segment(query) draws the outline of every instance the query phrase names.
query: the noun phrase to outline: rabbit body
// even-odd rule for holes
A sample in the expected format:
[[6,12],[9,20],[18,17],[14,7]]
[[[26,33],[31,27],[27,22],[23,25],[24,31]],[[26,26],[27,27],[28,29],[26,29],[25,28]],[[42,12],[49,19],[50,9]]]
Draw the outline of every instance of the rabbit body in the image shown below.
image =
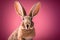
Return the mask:
[[21,29],[23,26],[22,25],[12,33],[8,39],[9,40],[32,40],[35,35],[35,29],[34,28],[29,30]]
[[8,40],[18,40],[17,37],[18,33],[18,29],[16,30],[9,36]]

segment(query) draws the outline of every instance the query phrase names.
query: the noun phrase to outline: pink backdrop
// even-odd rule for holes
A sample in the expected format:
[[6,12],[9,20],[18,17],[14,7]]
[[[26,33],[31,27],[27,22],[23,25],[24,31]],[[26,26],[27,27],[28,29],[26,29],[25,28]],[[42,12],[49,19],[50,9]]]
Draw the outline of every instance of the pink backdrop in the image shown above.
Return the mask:
[[[39,0],[18,0],[21,2],[25,9],[27,13],[27,15],[29,11],[33,4],[34,4],[40,1],[41,3],[41,7],[39,12],[33,19],[33,20],[35,24],[34,26],[36,31],[36,35],[34,39],[35,40],[48,40],[57,39],[58,40],[60,35],[59,32],[60,32],[59,29],[60,31],[59,22],[59,17],[58,19],[59,15],[59,10],[60,12],[59,7],[59,1],[51,1],[45,0],[47,1]],[[19,24],[20,26],[21,21],[22,21],[20,16],[16,14],[16,12],[14,8],[14,0],[3,0],[1,1],[0,2],[1,6],[0,7],[1,11],[0,9],[1,22],[0,31],[0,36],[1,40],[7,40],[10,34],[17,28],[18,28]]]

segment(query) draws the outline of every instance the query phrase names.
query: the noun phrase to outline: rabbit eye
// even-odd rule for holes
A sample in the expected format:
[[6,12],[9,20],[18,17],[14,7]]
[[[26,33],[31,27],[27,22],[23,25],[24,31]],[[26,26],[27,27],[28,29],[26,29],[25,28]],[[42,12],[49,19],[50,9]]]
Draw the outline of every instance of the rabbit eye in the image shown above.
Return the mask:
[[32,18],[31,19],[32,21]]
[[24,21],[24,18],[23,19]]

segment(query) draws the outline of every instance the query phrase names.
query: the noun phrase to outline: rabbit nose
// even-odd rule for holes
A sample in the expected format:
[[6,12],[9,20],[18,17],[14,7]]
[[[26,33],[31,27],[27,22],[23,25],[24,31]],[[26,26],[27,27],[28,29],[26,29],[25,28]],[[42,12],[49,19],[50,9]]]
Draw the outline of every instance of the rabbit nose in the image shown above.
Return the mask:
[[28,23],[27,25],[27,29],[29,27]]

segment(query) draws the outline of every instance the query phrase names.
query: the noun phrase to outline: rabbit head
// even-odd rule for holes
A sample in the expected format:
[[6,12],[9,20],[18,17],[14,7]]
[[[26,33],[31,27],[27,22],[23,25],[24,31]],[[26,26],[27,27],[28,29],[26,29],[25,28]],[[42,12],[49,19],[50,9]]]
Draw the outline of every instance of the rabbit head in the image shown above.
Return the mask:
[[22,18],[23,21],[22,21],[24,25],[23,28],[27,30],[29,29],[33,29],[33,27],[34,23],[33,23],[32,19],[38,12],[40,8],[40,3],[39,2],[32,6],[31,11],[30,9],[29,15],[26,15],[26,11],[25,10],[21,4],[21,3],[18,2],[20,1],[15,1],[15,4],[14,5],[17,12]]

